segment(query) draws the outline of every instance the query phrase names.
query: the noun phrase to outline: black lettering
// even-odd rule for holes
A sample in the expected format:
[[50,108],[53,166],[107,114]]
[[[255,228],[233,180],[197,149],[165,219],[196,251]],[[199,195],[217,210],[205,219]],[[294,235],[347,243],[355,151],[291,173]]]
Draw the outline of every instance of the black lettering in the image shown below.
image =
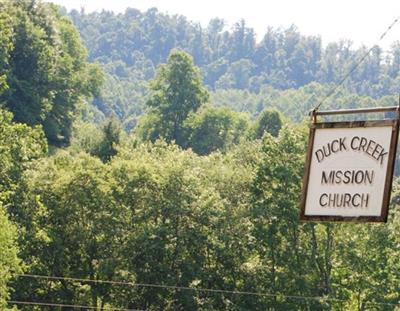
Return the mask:
[[351,194],[347,193],[346,194],[345,192],[344,197],[343,207],[349,207],[351,200]]
[[339,199],[338,199],[336,207],[342,207],[343,203],[343,195],[338,196],[340,195],[338,193],[337,195],[339,198],[340,196],[340,202],[339,204]]
[[356,200],[354,199],[359,198],[361,198],[361,195],[357,193],[355,194],[354,194],[352,198],[352,202],[351,202],[354,207],[359,207],[360,205],[360,203],[356,204]]
[[325,193],[321,195],[319,200],[320,206],[325,207],[328,203],[323,204],[322,200],[324,196],[327,197],[329,196]]
[[361,197],[361,203],[362,207],[366,207],[366,208],[368,207],[369,199],[369,194],[363,194]]
[[362,183],[364,179],[364,172],[362,171],[357,171],[355,174],[355,183],[358,184]]
[[[336,201],[336,194],[329,194],[328,199],[328,207],[335,207]],[[332,197],[333,195],[333,199]]]
[[345,181],[344,179],[343,183],[346,184],[350,183],[350,179],[349,175],[351,175],[351,171],[345,171],[344,174]]
[[326,172],[324,171],[322,171],[321,184],[327,184],[329,181],[328,177],[326,176]]
[[317,158],[318,162],[320,162],[324,159],[324,155],[322,150],[321,149],[317,149],[319,150],[316,150],[315,154]]
[[367,144],[368,141],[367,140],[365,137],[362,137],[360,140],[360,142],[358,150],[361,150],[365,152],[365,148]]
[[342,182],[342,178],[343,172],[339,170],[340,171],[336,171],[336,177],[335,175],[336,179],[335,181],[338,185],[339,184]]
[[372,157],[376,159],[378,159],[378,156],[380,152],[383,148],[380,144],[376,144],[374,151],[372,153]]
[[368,181],[368,183],[371,184],[373,183],[374,175],[374,171],[372,170],[370,171],[366,170],[365,173],[365,181],[369,180]]
[[331,154],[330,144],[329,143],[327,147],[325,146],[322,147],[323,151],[325,157],[329,157]]
[[358,136],[354,136],[351,141],[351,147],[354,151],[355,150],[357,149],[357,145],[355,144],[354,144],[357,139],[359,143],[360,139]]
[[340,207],[347,208],[345,207],[354,208],[367,208],[369,203],[369,193],[357,193],[353,194],[349,193],[341,193],[343,194],[335,193],[322,193],[319,199],[319,203],[321,207],[327,207],[342,208]]
[[384,152],[384,150],[383,148],[380,152],[380,153],[377,159],[379,161],[380,159],[380,163],[382,166],[384,159],[384,158],[388,153],[389,152]]
[[[340,149],[339,141],[336,139],[332,141],[331,145],[331,149],[333,153],[335,153],[341,150]],[[336,149],[335,147],[336,145]]]
[[374,146],[376,146],[376,142],[371,139],[368,144],[365,152],[370,155],[372,156],[372,154]]
[[347,150],[345,143],[345,141],[346,137],[342,138],[339,139],[340,148],[341,152],[343,150]]

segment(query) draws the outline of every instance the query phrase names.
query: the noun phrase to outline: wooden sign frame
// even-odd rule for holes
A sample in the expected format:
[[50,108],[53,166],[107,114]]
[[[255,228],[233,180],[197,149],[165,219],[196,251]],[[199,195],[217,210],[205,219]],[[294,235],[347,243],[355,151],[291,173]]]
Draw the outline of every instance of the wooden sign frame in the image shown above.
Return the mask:
[[[388,213],[394,169],[399,130],[399,106],[382,107],[367,109],[344,110],[312,112],[313,123],[310,126],[309,143],[306,158],[306,162],[303,180],[303,185],[300,212],[300,221],[324,221],[347,222],[386,222],[388,217]],[[356,128],[379,127],[386,127],[391,126],[392,128],[385,181],[381,211],[380,216],[360,216],[356,217],[350,216],[324,215],[306,215],[305,212],[311,166],[311,162],[314,143],[315,133],[317,129],[340,128]],[[396,111],[396,119],[391,119],[372,121],[331,122],[317,122],[317,115],[328,115],[354,113],[385,112],[388,111]]]

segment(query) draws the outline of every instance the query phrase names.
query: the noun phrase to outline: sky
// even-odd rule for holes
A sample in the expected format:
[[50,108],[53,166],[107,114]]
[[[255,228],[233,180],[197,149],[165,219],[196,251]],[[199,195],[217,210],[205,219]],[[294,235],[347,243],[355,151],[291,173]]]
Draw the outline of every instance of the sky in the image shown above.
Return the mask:
[[354,42],[354,47],[358,47],[362,44],[369,46],[377,43],[387,50],[393,42],[400,39],[400,19],[383,40],[378,42],[380,36],[400,14],[400,0],[287,0],[246,0],[242,1],[234,0],[100,0],[52,0],[50,1],[65,6],[68,10],[84,8],[86,12],[109,10],[116,12],[124,12],[127,7],[131,7],[143,10],[154,7],[164,13],[185,15],[188,19],[200,23],[205,26],[211,18],[217,17],[225,19],[228,28],[243,17],[249,27],[254,28],[257,34],[257,40],[261,40],[269,25],[275,28],[281,27],[286,28],[293,24],[297,26],[301,33],[307,35],[320,35],[324,46],[330,42],[348,38]]

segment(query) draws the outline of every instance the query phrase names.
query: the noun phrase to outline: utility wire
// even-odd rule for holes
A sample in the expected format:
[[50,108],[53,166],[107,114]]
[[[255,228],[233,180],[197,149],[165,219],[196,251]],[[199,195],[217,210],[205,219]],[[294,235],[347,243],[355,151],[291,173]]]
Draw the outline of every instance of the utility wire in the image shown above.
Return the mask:
[[[181,286],[165,285],[157,284],[141,283],[137,283],[122,281],[116,281],[98,280],[78,278],[66,277],[49,276],[30,274],[14,274],[14,276],[32,278],[54,280],[62,280],[82,282],[95,283],[101,284],[122,285],[136,287],[143,287],[162,288],[180,290],[188,290],[198,292],[203,292],[225,294],[242,295],[246,295],[264,297],[280,297],[288,299],[297,300],[308,300],[319,301],[334,302],[345,303],[349,301],[344,299],[315,296],[287,295],[276,293],[278,294],[269,293],[242,291],[228,290],[220,289],[198,288]],[[400,306],[400,303],[370,302],[365,302],[366,304],[377,305],[387,305]]]
[[[136,283],[120,281],[115,281],[97,280],[77,278],[49,276],[29,274],[15,274],[15,276],[20,277],[55,280],[62,280],[84,282],[103,284],[120,285],[125,285],[135,287],[145,287],[162,288],[180,290],[187,290],[201,292],[206,292],[226,294],[247,295],[270,297],[283,297],[288,299],[307,300],[325,301],[346,302],[344,299],[330,298],[311,296],[285,295],[278,294],[242,291],[228,290],[214,289],[167,285],[142,283]],[[314,109],[316,112],[329,97],[336,93],[336,92],[356,69],[363,63],[375,47],[376,44],[369,49],[343,78],[339,82],[335,87],[333,87]],[[42,306],[80,308],[93,309],[98,309],[98,307],[93,306],[89,306],[69,304],[63,304],[44,302],[18,301],[11,301],[7,304],[32,305]],[[380,42],[394,26],[399,21],[399,17],[397,17],[380,37],[376,43]],[[115,308],[102,308],[99,310],[118,311],[144,311],[146,310]],[[366,304],[377,305],[386,305],[399,306],[400,303],[374,302],[366,302]]]
[[320,102],[314,109],[313,111],[316,112],[327,99],[331,96],[336,93],[336,92],[356,69],[360,66],[369,55],[371,51],[375,48],[375,45],[379,43],[387,34],[394,26],[398,21],[399,21],[400,17],[396,17],[386,30],[386,31],[382,33],[382,34],[377,41],[360,59],[352,68],[339,82],[336,86],[331,89],[328,93]]
[[145,310],[133,309],[113,308],[114,307],[108,308],[101,308],[94,306],[77,305],[73,304],[62,304],[46,302],[41,302],[21,301],[14,301],[12,300],[7,302],[8,304],[27,305],[45,306],[52,307],[57,307],[76,308],[80,308],[91,309],[109,311],[147,311]]
[[[136,283],[120,281],[115,281],[97,280],[77,278],[49,276],[29,274],[15,274],[15,276],[20,277],[55,280],[62,280],[84,282],[103,284],[122,285],[136,287],[145,287],[162,288],[180,290],[187,290],[201,292],[205,292],[225,294],[248,295],[270,297],[281,297],[289,299],[306,300],[341,302],[347,302],[347,300],[334,298],[329,298],[314,296],[287,295],[267,293],[243,291],[227,290],[218,289],[198,288],[179,286],[155,284],[143,283]],[[336,92],[348,78],[365,60],[375,47],[375,43],[352,68],[340,81],[335,87],[333,87],[314,109],[316,112],[329,97],[336,93]],[[91,309],[98,309],[98,307],[69,304],[62,304],[42,302],[18,301],[8,301],[9,304],[47,306],[60,307],[71,307]],[[394,26],[399,21],[399,17],[397,17],[380,37],[376,43],[380,42]],[[111,308],[101,308],[101,310],[118,311],[144,311],[146,310],[133,309]],[[376,302],[366,302],[366,304],[375,305],[385,305],[400,306],[400,303]]]
[[339,301],[339,299],[309,296],[284,295],[278,294],[256,292],[219,289],[200,288],[180,286],[170,285],[155,284],[143,283],[137,283],[121,281],[117,281],[97,280],[77,278],[65,277],[49,276],[29,274],[14,274],[15,276],[22,277],[55,280],[63,280],[94,283],[102,284],[121,285],[125,285],[135,287],[145,287],[162,288],[180,290],[187,290],[201,292],[205,292],[225,294],[248,295],[258,296],[277,297],[283,297],[295,299],[332,300]]

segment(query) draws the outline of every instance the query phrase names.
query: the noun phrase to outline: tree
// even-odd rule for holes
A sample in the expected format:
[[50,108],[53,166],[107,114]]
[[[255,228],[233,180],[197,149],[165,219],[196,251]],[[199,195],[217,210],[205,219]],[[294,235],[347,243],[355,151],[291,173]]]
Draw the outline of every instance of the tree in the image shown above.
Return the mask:
[[[11,26],[10,17],[6,12],[4,8],[5,4],[0,1],[0,97],[4,91],[8,88],[7,79],[7,75],[9,71],[9,51],[13,48],[12,39],[12,30]],[[1,100],[0,105],[1,107]]]
[[252,69],[254,65],[250,60],[246,59],[242,59],[230,64],[229,68],[225,74],[216,82],[216,88],[223,89],[230,89],[228,88],[237,89],[247,89],[249,86],[249,81],[251,74]]
[[[56,6],[40,2],[26,0],[18,1],[5,0],[0,2],[1,13],[0,18],[1,31],[0,38],[5,47],[0,48],[0,95],[0,100],[7,109],[13,112],[14,120],[33,126],[41,124],[50,143],[56,145],[68,144],[72,122],[77,104],[84,96],[96,95],[98,88],[102,81],[101,70],[95,65],[86,63],[86,51],[81,42],[78,34],[69,19],[60,15]],[[10,36],[13,41],[8,40]],[[4,84],[6,80],[6,89]]]
[[0,258],[0,306],[1,310],[8,310],[7,305],[7,301],[9,298],[10,293],[10,289],[7,285],[13,276],[14,273],[20,273],[22,269],[21,268],[21,262],[17,255],[18,255],[17,238],[17,232],[16,228],[9,220],[7,216],[4,208],[0,200],[0,247],[1,251]]
[[43,132],[39,126],[32,128],[26,125],[12,122],[12,113],[0,109],[0,200],[8,207],[15,210],[18,207],[13,204],[7,205],[18,198],[18,190],[22,180],[24,172],[29,168],[33,160],[43,157],[47,151],[47,146]]
[[154,142],[162,136],[163,131],[161,117],[159,114],[153,113],[149,113],[149,114],[142,116],[139,120],[138,126],[135,130],[135,132],[139,138],[140,138],[144,141],[149,141]]
[[[127,144],[123,146],[117,156],[112,159],[110,166],[111,170],[110,174],[115,202],[124,213],[124,243],[119,256],[123,263],[120,272],[125,279],[139,283],[154,283],[168,285],[246,290],[247,283],[243,280],[243,269],[240,268],[247,257],[248,222],[244,220],[253,173],[251,169],[252,163],[258,154],[256,145],[247,146],[243,152],[238,148],[225,157],[218,153],[207,157],[199,156],[188,150],[182,150],[176,146],[158,140],[155,144]],[[141,287],[116,289],[119,300],[125,308],[153,310],[227,310],[231,304],[240,305],[243,296],[225,298],[223,295],[211,295],[207,293],[163,288]]]
[[[278,137],[274,138],[269,133],[264,136],[262,148],[263,154],[263,161],[259,164],[253,186],[253,198],[250,207],[250,215],[253,226],[252,233],[256,241],[260,241],[256,247],[257,257],[260,261],[257,282],[263,288],[267,288],[272,292],[277,293],[300,292],[305,296],[322,295],[314,292],[320,289],[315,284],[319,282],[319,275],[310,272],[306,267],[315,266],[320,254],[316,246],[319,242],[313,226],[300,226],[298,218],[298,203],[300,198],[304,156],[306,131],[298,127],[286,126],[281,131]],[[273,308],[277,310],[300,309],[305,308],[303,301],[294,301],[276,298],[263,299],[257,304],[261,310]],[[318,302],[312,303],[310,309],[319,309]],[[330,258],[323,262],[329,265]],[[330,291],[325,289],[324,295]],[[264,279],[261,283],[259,277]]]
[[179,145],[184,145],[184,141],[183,124],[189,113],[197,111],[201,105],[208,101],[209,96],[207,91],[202,84],[201,77],[198,68],[193,65],[193,60],[187,53],[179,51],[172,51],[166,64],[160,66],[155,78],[150,84],[150,97],[146,104],[151,109],[149,113],[158,115],[160,124],[154,124],[163,131],[158,135],[163,137],[169,142],[174,141]]
[[17,234],[17,228],[14,223],[20,225],[23,221],[23,210],[21,203],[23,196],[21,193],[25,188],[24,175],[27,169],[31,167],[33,161],[43,156],[47,152],[47,147],[43,131],[38,127],[32,128],[26,125],[12,122],[12,113],[0,109],[0,310],[7,310],[6,301],[9,297],[10,291],[8,284],[14,273],[20,273],[22,264],[18,256],[18,251],[17,240],[21,240],[21,236]]
[[208,106],[203,108],[197,113],[191,114],[185,122],[185,129],[188,135],[187,146],[200,155],[205,155],[217,150],[226,151],[227,148],[239,142],[241,137],[245,135],[248,127],[249,119],[247,115],[243,113],[238,113],[223,107],[215,108],[217,107]]
[[116,147],[120,141],[121,127],[119,122],[116,118],[111,118],[103,125],[102,132],[102,138],[97,149],[93,154],[97,156],[105,163],[109,161],[112,157],[116,155],[117,152]]
[[[34,170],[27,172],[27,186],[23,205],[26,218],[29,222],[22,231],[23,241],[21,248],[21,257],[28,266],[30,272],[45,275],[58,275],[82,278],[111,280],[119,267],[118,262],[118,251],[120,244],[123,212],[115,205],[111,195],[111,184],[108,180],[106,165],[96,158],[84,153],[80,153],[74,156],[64,150],[58,152],[55,156],[43,159],[36,165]],[[73,282],[55,281],[25,281],[20,278],[16,284],[15,300],[47,300],[51,298],[53,302],[66,303],[73,301],[78,301],[82,304],[104,307],[110,301],[110,293],[113,287],[109,284],[98,284],[80,285]]]
[[254,29],[247,27],[244,19],[242,19],[238,22],[233,25],[232,33],[230,39],[230,50],[229,57],[232,62],[237,61],[241,59],[248,59],[252,57],[255,50],[256,43]]
[[275,137],[277,137],[282,126],[282,119],[281,115],[277,110],[273,109],[267,109],[263,111],[262,111],[259,116],[256,122],[254,130],[254,137],[258,139],[262,138],[262,137],[266,132],[270,134]]
[[77,153],[84,151],[89,154],[94,154],[98,150],[102,140],[103,136],[102,130],[98,125],[93,123],[80,121],[81,122],[75,122],[73,128],[73,133],[72,133],[70,149]]

